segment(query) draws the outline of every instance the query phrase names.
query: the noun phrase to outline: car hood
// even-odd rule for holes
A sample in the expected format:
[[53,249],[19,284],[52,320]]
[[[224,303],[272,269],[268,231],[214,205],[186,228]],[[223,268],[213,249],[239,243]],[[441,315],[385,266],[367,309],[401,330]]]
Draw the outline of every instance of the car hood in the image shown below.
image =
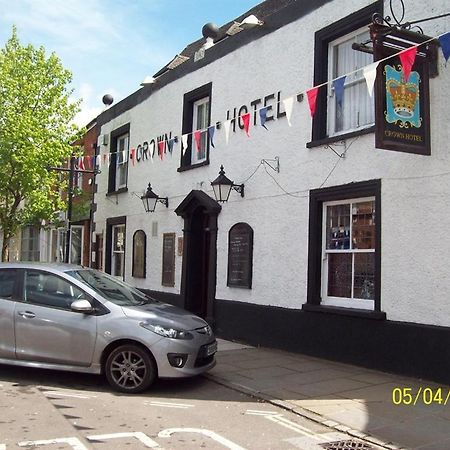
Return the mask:
[[191,313],[187,311],[169,304],[159,302],[143,305],[122,307],[124,314],[128,317],[136,319],[148,320],[150,323],[153,318],[159,324],[187,331],[207,326],[207,322]]

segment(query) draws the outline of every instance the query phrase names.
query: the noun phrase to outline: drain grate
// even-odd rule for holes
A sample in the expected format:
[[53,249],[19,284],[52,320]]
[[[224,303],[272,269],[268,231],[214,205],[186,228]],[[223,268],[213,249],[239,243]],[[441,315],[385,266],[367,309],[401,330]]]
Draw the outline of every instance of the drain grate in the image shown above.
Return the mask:
[[326,450],[375,450],[375,448],[363,442],[350,439],[352,440],[344,440],[319,444]]

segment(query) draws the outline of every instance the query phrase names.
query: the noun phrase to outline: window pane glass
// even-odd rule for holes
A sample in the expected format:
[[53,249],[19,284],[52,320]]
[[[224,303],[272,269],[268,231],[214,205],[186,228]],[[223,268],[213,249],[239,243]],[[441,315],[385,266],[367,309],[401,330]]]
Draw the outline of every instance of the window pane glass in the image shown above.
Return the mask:
[[328,259],[328,296],[351,298],[352,273],[352,253],[331,253],[327,255]]
[[0,270],[0,298],[11,299],[13,294],[13,289],[16,275],[17,271],[8,269],[9,270]]
[[82,227],[77,227],[71,226],[71,240],[70,259],[71,263],[81,265],[82,263]]
[[354,297],[362,299],[374,299],[374,269],[375,253],[371,252],[372,253],[354,253],[355,260],[354,265]]
[[124,251],[124,239],[125,239],[124,235],[125,227],[123,226],[117,226],[113,228],[113,251]]
[[124,254],[122,253],[115,253],[113,254],[112,275],[115,276],[119,276],[119,277],[123,276],[124,270]]
[[69,310],[72,302],[79,298],[86,298],[87,296],[79,289],[63,279],[51,274],[35,271],[27,271],[25,285],[25,300],[30,303],[65,309]]
[[352,247],[355,249],[375,249],[375,206],[374,201],[367,201],[369,202],[356,203],[352,205]]
[[350,204],[345,204],[343,205],[327,206],[327,216],[326,245],[326,249],[350,249]]
[[133,277],[145,278],[145,233],[142,231],[137,231],[134,236],[134,245],[133,254],[134,258],[133,265]]

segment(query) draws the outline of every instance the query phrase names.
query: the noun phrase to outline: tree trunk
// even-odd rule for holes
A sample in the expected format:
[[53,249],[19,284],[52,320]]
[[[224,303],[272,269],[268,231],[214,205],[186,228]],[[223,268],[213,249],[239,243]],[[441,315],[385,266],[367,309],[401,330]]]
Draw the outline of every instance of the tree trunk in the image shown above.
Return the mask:
[[2,249],[1,258],[2,262],[7,262],[8,260],[8,251],[9,237],[6,237],[5,235],[3,236]]

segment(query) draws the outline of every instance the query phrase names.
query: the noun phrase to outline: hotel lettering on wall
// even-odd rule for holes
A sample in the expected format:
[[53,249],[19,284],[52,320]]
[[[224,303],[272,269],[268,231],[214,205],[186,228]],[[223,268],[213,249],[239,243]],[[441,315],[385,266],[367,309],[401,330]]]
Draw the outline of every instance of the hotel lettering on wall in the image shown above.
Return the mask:
[[375,114],[376,120],[375,143],[377,148],[426,155],[431,155],[430,136],[429,79],[430,62],[434,54],[425,44],[418,47],[416,58],[409,77],[405,80],[404,72],[399,56],[388,58],[388,57],[430,38],[417,33],[392,28],[376,24],[372,24],[371,29],[375,61],[382,60],[378,66],[375,90]]

